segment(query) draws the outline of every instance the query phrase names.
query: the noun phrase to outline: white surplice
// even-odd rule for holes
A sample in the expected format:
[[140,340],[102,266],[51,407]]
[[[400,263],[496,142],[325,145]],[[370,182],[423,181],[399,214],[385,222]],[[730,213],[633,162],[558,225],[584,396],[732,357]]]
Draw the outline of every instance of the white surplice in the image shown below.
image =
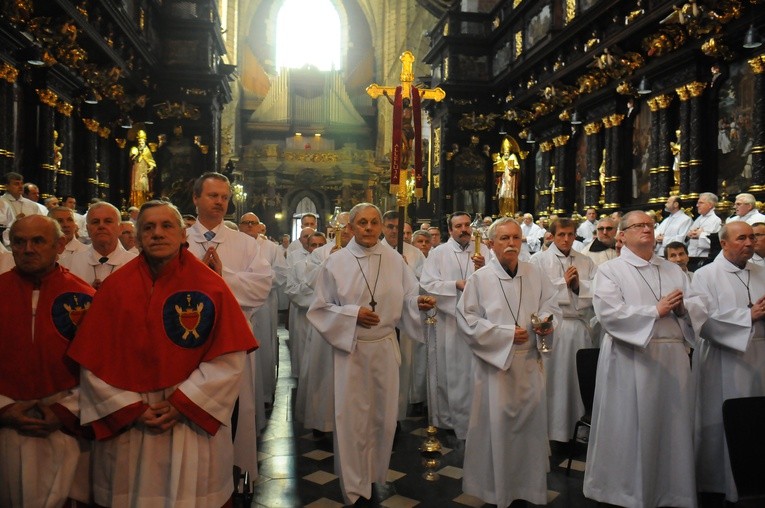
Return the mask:
[[[152,508],[177,507],[218,508],[224,505],[233,493],[231,465],[234,452],[231,435],[231,427],[227,424],[221,425],[215,435],[210,435],[188,418],[183,418],[167,432],[157,434],[145,431],[140,425],[134,425],[110,439],[98,442],[93,451],[94,464],[101,466],[93,469],[94,499],[99,506]],[[176,389],[180,390],[200,409],[220,422],[228,422],[239,390],[238,386],[247,355],[242,351],[219,356],[207,362],[203,362],[180,384],[157,391],[142,393],[121,390],[108,384],[86,369],[82,368],[81,377],[82,424],[98,420],[132,404],[140,402],[151,404],[166,400]]]
[[605,332],[598,365],[592,420],[584,482],[584,495],[597,501],[628,507],[696,507],[693,437],[693,404],[695,393],[687,347],[694,347],[694,335],[689,316],[677,317],[673,312],[660,319],[656,307],[658,299],[678,288],[688,297],[688,278],[679,266],[655,256],[646,262],[624,246],[619,257],[598,267],[594,283],[593,307]]
[[[474,245],[472,241],[463,249],[457,241],[450,237],[448,241],[431,250],[425,262],[420,282],[423,289],[437,298],[436,353],[437,401],[427,401],[436,427],[454,429],[456,436],[461,439],[466,439],[471,406],[472,354],[463,333],[457,328],[456,315],[457,302],[461,295],[454,284],[458,280],[466,280],[474,271],[474,264],[471,258],[474,254]],[[491,256],[488,247],[481,245],[481,253],[487,262]]]
[[251,323],[253,331],[259,342],[259,347],[255,352],[259,385],[266,403],[272,403],[276,385],[276,367],[278,363],[278,339],[277,335],[278,319],[278,288],[285,284],[287,270],[286,261],[277,245],[267,239],[260,237],[256,239],[259,247],[260,256],[268,262],[272,271],[272,285],[266,302],[255,311]]
[[[417,306],[419,288],[415,277],[395,251],[379,243],[370,248],[363,248],[353,238],[346,247],[330,256],[319,270],[314,299],[308,313],[309,320],[334,350],[335,431],[335,467],[346,502],[353,503],[360,497],[371,498],[371,483],[385,483],[396,425],[400,356],[395,331],[396,326],[414,338],[423,336],[421,316]],[[368,329],[356,324],[360,307],[369,307],[372,300],[376,302],[375,311],[380,319],[379,324]]]
[[725,492],[727,501],[738,502],[738,495],[731,471],[722,418],[722,402],[731,398],[761,396],[765,395],[765,324],[761,321],[752,322],[749,295],[754,303],[765,294],[765,268],[749,263],[744,269],[740,269],[721,254],[711,263],[695,271],[692,286],[693,295],[698,298],[698,304],[689,307],[699,339],[698,347],[694,351],[694,371],[697,382],[695,433],[697,483],[700,492]]
[[655,250],[656,254],[660,257],[664,257],[664,250],[665,246],[672,242],[677,241],[686,244],[685,239],[689,230],[691,229],[692,219],[681,210],[678,211],[668,216],[658,224],[655,231],[655,235],[664,235],[662,243],[656,243]]
[[[592,304],[592,282],[596,269],[592,260],[587,256],[571,249],[569,256],[565,256],[554,243],[547,250],[533,255],[530,262],[537,265],[550,280],[557,296],[557,304],[561,308],[563,319],[556,331],[556,343],[555,354],[544,356],[548,408],[547,417],[549,440],[568,442],[571,438],[576,422],[585,413],[579,389],[576,365],[576,354],[579,349],[595,347],[590,322],[594,315]],[[577,267],[579,282],[579,290],[577,295],[565,284],[564,273],[571,266]]]
[[136,254],[126,251],[119,241],[115,249],[105,257],[109,258],[103,263],[99,262],[102,257],[91,245],[78,252],[74,252],[68,256],[62,256],[59,261],[60,264],[88,283],[92,285],[96,279],[103,281],[115,271],[123,266],[136,257]]
[[[252,322],[256,310],[263,305],[267,298],[272,285],[272,271],[267,261],[259,255],[260,250],[256,240],[243,233],[231,230],[221,223],[211,230],[217,234],[209,241],[203,236],[207,229],[198,221],[187,229],[188,249],[197,259],[202,259],[208,248],[214,247],[223,265],[222,276],[237,300],[248,321]],[[257,430],[265,425],[265,403],[262,390],[256,388],[258,380],[254,351],[247,355],[240,385],[239,405],[234,445],[234,464],[253,475],[257,475]]]
[[[530,319],[532,312],[544,318],[553,314],[555,327],[560,324],[561,314],[556,302],[556,293],[539,267],[520,261],[515,277],[511,277],[495,258],[469,278],[457,308],[458,323],[473,353],[474,372],[471,412],[464,459],[463,492],[505,508],[514,500],[523,499],[540,506],[547,503],[547,488],[546,475],[549,469],[546,415],[545,382],[541,357],[538,347],[539,341],[531,329]],[[518,319],[518,325],[528,329],[530,340],[523,344],[514,344],[515,323],[513,313]],[[544,338],[550,348],[557,340],[557,331]]]
[[697,229],[701,230],[698,238],[690,239],[688,245],[688,253],[689,257],[698,257],[705,258],[709,256],[710,248],[709,234],[718,233],[721,227],[721,221],[720,217],[716,215],[714,208],[712,208],[704,215],[699,215],[693,222],[690,228],[690,231]]
[[292,376],[298,379],[301,368],[301,363],[310,328],[306,315],[313,297],[305,292],[305,283],[308,258],[310,253],[302,247],[289,253],[287,259],[287,278],[285,286],[285,293],[291,303],[289,309],[289,349],[291,362]]

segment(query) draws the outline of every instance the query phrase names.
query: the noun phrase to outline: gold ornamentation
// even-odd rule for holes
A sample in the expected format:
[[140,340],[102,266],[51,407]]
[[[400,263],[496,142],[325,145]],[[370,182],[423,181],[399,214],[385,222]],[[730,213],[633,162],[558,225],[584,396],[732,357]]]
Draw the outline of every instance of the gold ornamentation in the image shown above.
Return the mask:
[[544,141],[539,143],[539,147],[542,152],[547,152],[552,150],[554,145],[552,141]]
[[618,94],[622,95],[635,97],[638,95],[636,90],[632,84],[627,81],[622,81],[617,85],[616,90]]
[[4,61],[0,67],[0,78],[11,84],[15,83],[18,77],[19,72],[16,68],[9,64]]
[[565,146],[569,139],[570,139],[570,135],[560,135],[553,138],[553,142],[556,147],[560,147]]
[[522,54],[523,50],[523,36],[522,31],[517,31],[515,34],[514,38],[515,42],[515,57],[517,58]]
[[458,125],[461,130],[477,131],[476,132],[492,130],[495,125],[495,121],[500,115],[495,113],[491,113],[486,115],[482,114],[477,115],[474,111],[470,113],[463,113],[462,118],[458,121]]
[[124,149],[126,145],[127,139],[125,138],[115,138],[115,142],[120,149]]
[[569,24],[576,16],[576,0],[566,0],[566,17],[565,24]]
[[687,87],[687,85],[683,85],[675,89],[675,90],[679,97],[680,101],[684,102],[684,101],[688,100],[689,96],[690,96],[690,92]]
[[84,118],[83,117],[82,121],[88,131],[95,133],[97,133],[100,125],[98,121],[94,119]]
[[441,161],[440,159],[441,155],[441,127],[436,127],[433,132],[433,166],[440,167]]
[[36,89],[36,92],[40,100],[40,102],[50,107],[55,107],[58,99],[58,97],[56,93],[46,88],[47,89]]
[[585,134],[588,136],[599,133],[601,130],[603,126],[603,124],[597,121],[595,122],[589,123],[584,126]]
[[612,126],[613,127],[617,127],[621,124],[625,117],[625,115],[621,114],[613,114],[609,116],[609,120]]
[[686,85],[689,92],[691,98],[695,98],[700,97],[704,90],[707,85],[703,82],[695,81]]
[[729,61],[733,59],[734,55],[728,46],[723,43],[722,42],[721,36],[712,37],[702,44],[701,51],[707,56],[725,61]]
[[70,117],[73,110],[73,105],[67,102],[57,102],[56,108],[59,113],[67,117]]
[[108,139],[109,136],[111,132],[111,129],[105,126],[99,126],[98,133],[97,131],[98,136],[104,139]]
[[611,120],[609,116],[606,116],[602,118],[601,121],[603,124],[604,128],[609,129],[612,127]]
[[571,118],[569,110],[563,110],[558,116],[559,120],[563,122],[568,122]]
[[752,70],[754,74],[760,74],[765,72],[765,55],[760,55],[755,57],[748,60],[748,63]]

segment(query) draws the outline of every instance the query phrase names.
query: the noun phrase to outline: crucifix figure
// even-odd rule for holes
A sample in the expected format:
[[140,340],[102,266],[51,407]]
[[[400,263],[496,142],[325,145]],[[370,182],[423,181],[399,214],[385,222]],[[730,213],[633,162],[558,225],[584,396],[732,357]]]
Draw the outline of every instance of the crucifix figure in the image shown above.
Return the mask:
[[373,83],[366,88],[367,94],[374,99],[384,95],[394,107],[393,124],[393,145],[391,151],[391,177],[390,192],[396,194],[399,211],[398,246],[399,253],[403,252],[403,224],[409,197],[406,189],[407,171],[411,162],[413,162],[415,183],[415,197],[422,197],[422,160],[420,104],[422,99],[443,100],[447,94],[440,88],[430,89],[418,88],[413,85],[414,78],[413,65],[415,58],[411,51],[406,51],[399,57],[402,64],[400,79],[401,84],[397,86],[383,86]]

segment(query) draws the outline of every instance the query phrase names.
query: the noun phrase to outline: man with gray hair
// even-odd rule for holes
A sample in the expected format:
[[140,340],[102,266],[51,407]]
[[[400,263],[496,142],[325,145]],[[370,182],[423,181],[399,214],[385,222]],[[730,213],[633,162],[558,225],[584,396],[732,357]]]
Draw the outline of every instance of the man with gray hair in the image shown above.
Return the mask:
[[696,271],[691,285],[694,297],[689,309],[698,339],[698,347],[694,350],[693,367],[698,379],[695,420],[696,472],[697,489],[701,492],[725,493],[726,502],[734,503],[738,501],[738,494],[731,470],[725,439],[722,410],[724,400],[733,398],[765,396],[765,268],[748,263],[754,251],[755,237],[752,227],[742,221],[735,221],[724,225],[720,231],[721,254],[715,257],[714,261]]
[[613,259],[618,255],[615,248],[617,229],[617,225],[615,221],[609,217],[604,217],[599,220],[595,229],[596,233],[596,238],[582,249],[581,253],[589,257],[598,266],[607,261]]
[[710,192],[704,192],[699,197],[696,205],[699,215],[693,222],[687,235],[688,243],[689,267],[692,271],[700,267],[706,262],[710,252],[710,244],[709,235],[716,233],[720,230],[721,224],[721,219],[715,214],[715,208],[718,202],[717,196]]
[[765,222],[765,216],[758,211],[756,207],[756,199],[751,193],[740,193],[735,197],[734,206],[735,214],[727,219],[726,223],[738,221],[743,221],[751,225],[757,222]]
[[416,278],[396,251],[381,244],[382,216],[379,209],[370,203],[360,203],[350,211],[350,224],[354,237],[345,248],[330,256],[319,270],[314,299],[307,317],[334,350],[335,436],[335,466],[345,501],[350,504],[361,498],[371,499],[372,483],[386,483],[396,424],[399,374],[398,351],[395,329],[399,328],[414,338],[422,337],[422,319],[419,311],[433,309],[436,298],[420,295]]
[[73,210],[67,207],[60,206],[52,209],[47,215],[56,220],[59,224],[67,241],[64,251],[59,256],[59,262],[75,253],[88,250],[88,246],[81,242],[76,238],[76,234],[78,227],[76,223]]
[[121,223],[119,210],[110,203],[102,201],[91,205],[86,215],[86,227],[92,243],[85,251],[77,252],[61,260],[62,265],[97,289],[99,289],[102,282],[114,272],[131,260],[136,257],[136,254],[126,251],[119,241]]

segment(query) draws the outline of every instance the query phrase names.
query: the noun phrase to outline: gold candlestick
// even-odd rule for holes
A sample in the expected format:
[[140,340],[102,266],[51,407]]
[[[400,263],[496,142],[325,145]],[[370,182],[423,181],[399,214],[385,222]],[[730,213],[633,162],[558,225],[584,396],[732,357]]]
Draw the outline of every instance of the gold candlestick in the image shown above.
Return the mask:
[[477,230],[473,230],[474,246],[474,256],[477,256],[481,254],[481,250],[482,236],[481,232]]

